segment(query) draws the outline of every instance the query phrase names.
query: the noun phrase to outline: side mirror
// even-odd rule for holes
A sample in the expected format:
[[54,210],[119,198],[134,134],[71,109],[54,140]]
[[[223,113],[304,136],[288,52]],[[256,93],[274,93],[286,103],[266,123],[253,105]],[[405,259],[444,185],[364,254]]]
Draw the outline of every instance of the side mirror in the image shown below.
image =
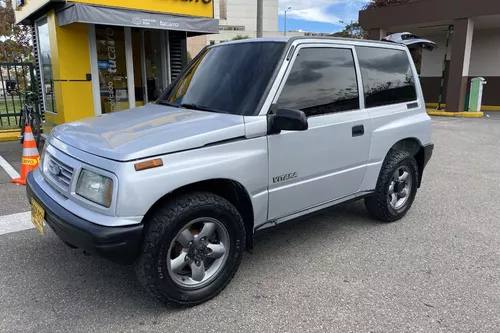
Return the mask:
[[304,131],[308,129],[308,123],[307,118],[304,112],[299,110],[287,109],[278,109],[276,113],[273,116],[273,130],[278,131],[284,130],[291,131]]

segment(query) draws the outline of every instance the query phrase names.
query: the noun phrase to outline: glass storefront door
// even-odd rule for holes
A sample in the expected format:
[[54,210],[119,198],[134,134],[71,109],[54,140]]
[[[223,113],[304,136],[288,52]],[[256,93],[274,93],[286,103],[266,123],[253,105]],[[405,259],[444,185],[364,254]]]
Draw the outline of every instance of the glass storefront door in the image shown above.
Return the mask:
[[127,82],[127,75],[126,52],[124,27],[102,26],[96,25],[95,29],[96,35],[97,62],[98,66],[101,107],[102,114],[128,109],[129,105]]
[[168,32],[163,30],[152,30],[96,25],[89,30],[95,39],[94,46],[90,48],[93,59],[93,78],[98,76],[97,80],[93,80],[95,114],[101,114],[119,111],[144,105],[157,99],[168,83],[169,74],[168,43]]
[[135,29],[132,31],[133,45],[133,54],[135,81],[136,106],[143,105],[156,100],[166,86],[166,59],[163,59],[166,53],[165,37],[165,31],[159,30],[151,30]]

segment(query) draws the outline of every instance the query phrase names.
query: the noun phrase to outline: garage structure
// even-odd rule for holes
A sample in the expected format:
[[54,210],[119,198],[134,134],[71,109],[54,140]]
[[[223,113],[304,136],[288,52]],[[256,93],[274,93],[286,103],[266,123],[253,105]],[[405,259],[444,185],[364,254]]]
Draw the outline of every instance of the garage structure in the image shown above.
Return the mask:
[[[453,0],[411,0],[405,3],[378,8],[359,11],[359,21],[363,29],[368,31],[370,39],[379,40],[391,33],[407,31],[436,42],[439,48],[431,52],[423,50],[420,77],[426,101],[432,108],[438,103],[441,89],[441,78],[444,77],[444,86],[442,98],[446,111],[467,111],[467,100],[470,89],[471,78],[484,77],[487,83],[484,87],[483,98],[483,110],[500,110],[500,41],[500,1],[484,0]],[[450,31],[448,42],[448,48],[446,47],[448,31]],[[443,63],[445,69],[443,74]]]

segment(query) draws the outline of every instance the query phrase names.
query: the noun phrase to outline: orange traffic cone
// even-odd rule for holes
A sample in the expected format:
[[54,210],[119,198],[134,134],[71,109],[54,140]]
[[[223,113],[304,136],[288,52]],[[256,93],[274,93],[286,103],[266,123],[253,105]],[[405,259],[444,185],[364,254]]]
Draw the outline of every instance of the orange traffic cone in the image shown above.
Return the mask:
[[32,171],[38,167],[40,156],[37,147],[36,142],[33,135],[32,130],[30,125],[26,125],[24,135],[23,150],[22,154],[21,173],[21,177],[12,180],[12,182],[22,185],[26,185],[26,178],[28,173]]

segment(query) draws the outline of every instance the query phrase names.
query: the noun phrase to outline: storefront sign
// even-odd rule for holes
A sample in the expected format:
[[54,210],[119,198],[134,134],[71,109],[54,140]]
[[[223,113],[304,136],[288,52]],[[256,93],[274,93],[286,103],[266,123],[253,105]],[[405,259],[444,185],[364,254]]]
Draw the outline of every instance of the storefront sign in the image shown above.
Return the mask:
[[149,18],[133,17],[132,20],[133,23],[138,26],[154,27],[158,26],[165,27],[173,28],[177,28],[181,27],[179,22],[175,22],[163,20],[158,20],[153,18]]
[[128,100],[126,72],[125,45],[123,28],[115,27],[106,27],[100,26],[96,28],[96,39],[98,59],[99,78],[101,98],[102,113],[114,112],[128,108]]
[[211,0],[182,0],[180,1],[189,2],[197,2],[195,3],[201,2],[205,4],[209,4],[213,1]]
[[[107,61],[109,65],[106,69],[107,69],[108,73],[112,74],[116,73],[116,57],[114,32],[112,28],[106,28],[107,53]],[[114,84],[113,80],[109,80],[107,84],[109,92],[108,96],[108,100],[110,104],[111,108],[110,112],[114,112],[116,108],[116,104],[114,90]]]

